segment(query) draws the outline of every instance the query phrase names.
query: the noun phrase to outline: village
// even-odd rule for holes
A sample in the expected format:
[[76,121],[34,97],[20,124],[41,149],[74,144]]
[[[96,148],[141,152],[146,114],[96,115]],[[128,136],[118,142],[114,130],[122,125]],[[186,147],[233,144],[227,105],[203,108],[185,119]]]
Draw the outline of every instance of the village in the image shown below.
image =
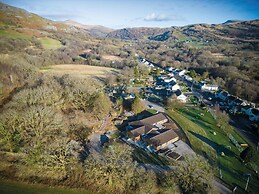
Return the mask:
[[[182,130],[180,125],[167,115],[164,106],[165,101],[172,96],[182,104],[188,104],[192,106],[194,98],[198,104],[203,105],[209,110],[214,111],[214,106],[218,106],[223,111],[225,111],[233,116],[237,115],[242,117],[250,123],[254,123],[259,121],[259,111],[255,104],[241,99],[230,94],[226,91],[220,89],[218,85],[210,84],[204,80],[197,82],[189,75],[187,70],[183,69],[178,69],[168,66],[164,68],[143,58],[139,57],[140,65],[147,67],[150,73],[149,77],[142,80],[138,79],[131,79],[129,85],[118,86],[107,89],[106,91],[115,102],[117,98],[122,98],[124,102],[132,102],[136,97],[134,91],[139,93],[142,101],[145,105],[154,114],[140,114],[136,115],[130,111],[124,113],[124,117],[118,116],[125,119],[115,124],[120,127],[121,134],[121,139],[126,143],[144,150],[150,153],[154,153],[175,160],[183,160],[184,155],[195,154],[187,138]],[[144,84],[138,84],[142,82]]]
[[[241,114],[245,117],[247,117],[250,121],[255,122],[259,121],[259,108],[254,104],[256,103],[249,102],[238,97],[232,95],[228,92],[220,89],[218,85],[209,84],[207,81],[203,80],[199,82],[195,81],[191,76],[187,74],[187,70],[183,69],[178,69],[168,66],[164,68],[143,58],[140,58],[140,62],[146,65],[150,70],[155,71],[159,71],[161,74],[161,76],[157,76],[156,79],[155,85],[152,91],[159,96],[164,97],[168,97],[176,94],[178,100],[186,104],[188,98],[186,94],[190,96],[190,92],[195,96],[199,98],[199,100],[205,102],[205,104],[219,104],[220,108],[231,114]],[[182,92],[181,89],[182,87],[179,86],[178,81],[185,83],[189,87],[189,91]],[[147,89],[147,93],[149,96],[149,92]]]

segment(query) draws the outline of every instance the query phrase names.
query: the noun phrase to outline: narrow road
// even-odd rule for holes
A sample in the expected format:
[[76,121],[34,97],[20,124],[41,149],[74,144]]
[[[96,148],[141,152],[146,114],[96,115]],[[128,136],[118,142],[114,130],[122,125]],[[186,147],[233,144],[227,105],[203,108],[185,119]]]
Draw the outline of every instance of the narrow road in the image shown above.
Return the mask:
[[151,107],[152,105],[152,109],[157,110],[159,112],[165,112],[164,106],[163,108],[161,105],[151,102],[150,102],[146,100],[141,99],[143,100],[142,101],[144,105],[147,109],[151,109]]

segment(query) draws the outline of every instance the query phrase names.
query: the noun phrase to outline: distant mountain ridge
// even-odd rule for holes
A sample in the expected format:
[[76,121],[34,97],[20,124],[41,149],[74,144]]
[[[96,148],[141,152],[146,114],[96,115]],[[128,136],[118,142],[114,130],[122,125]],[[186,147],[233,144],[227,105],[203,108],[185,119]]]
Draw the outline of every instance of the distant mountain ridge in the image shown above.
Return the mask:
[[244,21],[238,20],[229,20],[221,24],[196,24],[179,27],[157,28],[144,27],[132,28],[125,28],[117,30],[112,29],[99,25],[85,25],[71,20],[56,22],[39,16],[22,9],[18,8],[2,3],[0,3],[0,26],[29,29],[62,31],[69,32],[78,32],[87,33],[95,36],[119,39],[128,40],[140,40],[163,41],[178,41],[176,40],[184,41],[191,38],[200,41],[205,41],[203,40],[211,41],[215,39],[244,41],[252,41],[259,42],[259,20]]
[[60,23],[63,23],[67,25],[77,27],[83,29],[84,29],[90,32],[90,34],[95,35],[102,37],[104,37],[109,33],[115,30],[104,26],[98,25],[85,25],[72,20],[67,20],[63,22]]
[[23,28],[42,30],[51,30],[58,31],[60,30],[68,32],[75,32],[79,31],[84,33],[88,33],[95,36],[99,36],[104,37],[110,32],[114,30],[103,26],[95,25],[85,25],[75,22],[71,20],[63,22],[53,21],[42,17],[33,13],[31,13],[23,9],[14,7],[0,2],[0,26],[5,26]]
[[138,40],[142,39],[160,41],[166,41],[184,39],[183,37],[191,37],[195,39],[229,39],[227,40],[234,39],[238,39],[242,41],[259,41],[259,20],[244,21],[238,20],[229,20],[221,24],[197,24],[189,25],[181,27],[161,28],[126,28],[118,30],[113,31],[107,34],[107,38],[113,38],[129,40]]

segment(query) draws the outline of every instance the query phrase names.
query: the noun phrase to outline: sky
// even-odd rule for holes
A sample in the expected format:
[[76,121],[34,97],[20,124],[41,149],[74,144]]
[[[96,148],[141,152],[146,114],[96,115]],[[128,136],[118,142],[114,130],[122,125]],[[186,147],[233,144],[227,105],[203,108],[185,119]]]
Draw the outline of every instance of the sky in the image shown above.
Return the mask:
[[222,23],[228,20],[248,20],[259,19],[259,0],[0,0],[2,2],[17,7],[22,8],[46,18],[57,21],[73,20],[83,24],[94,25],[101,25],[112,28],[117,29],[128,27],[159,27],[182,26],[192,24],[202,23],[215,24]]

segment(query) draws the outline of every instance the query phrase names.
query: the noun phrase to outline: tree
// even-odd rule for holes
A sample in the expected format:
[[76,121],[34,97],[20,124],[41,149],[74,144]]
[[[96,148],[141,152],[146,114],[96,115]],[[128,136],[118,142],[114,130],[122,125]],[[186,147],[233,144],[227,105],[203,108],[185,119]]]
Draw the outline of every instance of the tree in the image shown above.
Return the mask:
[[206,71],[202,74],[201,79],[204,80],[207,78],[208,78],[209,74],[209,73],[210,72]]
[[116,106],[119,110],[119,113],[120,115],[123,111],[123,107],[124,109],[123,104],[123,99],[124,98],[120,97],[116,100]]
[[197,74],[195,70],[190,70],[190,71],[189,75],[193,78],[194,78],[198,75]]
[[241,159],[246,163],[251,162],[255,156],[255,150],[250,146],[248,147],[241,152],[240,155]]
[[111,73],[109,73],[108,75],[107,73],[106,79],[106,83],[108,86],[112,86],[116,83],[117,77],[117,76]]
[[91,155],[84,165],[85,167],[84,175],[88,178],[86,182],[90,185],[87,188],[91,187],[93,191],[94,190],[103,193],[128,193],[132,194],[139,193],[147,193],[154,194],[160,191],[158,187],[156,174],[154,172],[145,170],[137,166],[137,162],[134,162],[132,155],[132,148],[127,145],[118,143],[113,143],[104,149],[101,155]]
[[103,92],[96,92],[92,94],[89,99],[88,104],[89,111],[96,115],[98,117],[102,117],[108,114],[111,110],[111,105],[112,105],[110,100],[108,96]]
[[200,156],[187,156],[189,157],[185,157],[185,161],[183,162],[179,162],[176,173],[179,181],[180,185],[184,191],[184,192],[193,193],[207,193],[212,189],[213,185],[212,183],[213,179],[213,174],[211,169],[209,165],[206,160],[205,160]]
[[169,109],[174,109],[178,110],[176,109],[180,109],[184,106],[184,102],[183,104],[180,100],[178,100],[176,95],[173,95],[167,99],[166,103],[166,107]]
[[132,104],[132,111],[136,114],[137,114],[143,111],[144,110],[144,106],[142,102],[141,103],[141,99],[137,96],[135,96],[135,98]]
[[227,132],[231,133],[232,132],[232,128],[230,127],[229,122],[230,119],[228,115],[224,110],[223,113],[220,109],[219,105],[217,105],[219,104],[215,105],[215,115],[216,119],[215,117],[217,124],[217,126],[223,129],[225,131],[223,132]]

